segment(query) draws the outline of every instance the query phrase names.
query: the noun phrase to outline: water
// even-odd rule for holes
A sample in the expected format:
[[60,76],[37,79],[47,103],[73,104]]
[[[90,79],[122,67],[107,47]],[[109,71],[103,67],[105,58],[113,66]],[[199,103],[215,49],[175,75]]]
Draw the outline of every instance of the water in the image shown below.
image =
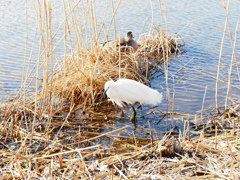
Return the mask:
[[[202,1],[185,3],[181,1],[182,2],[168,4],[169,9],[168,14],[174,12],[174,16],[168,15],[169,31],[171,32],[180,30],[180,33],[184,38],[186,42],[186,47],[187,53],[171,62],[169,68],[170,74],[174,74],[180,68],[187,63],[186,67],[173,76],[174,80],[174,84],[175,98],[175,110],[178,110],[184,113],[189,113],[193,114],[200,109],[201,111],[204,94],[206,98],[204,101],[204,108],[208,108],[215,105],[215,87],[217,74],[218,62],[225,21],[225,16],[224,9],[220,2],[212,1],[207,1],[203,3]],[[223,105],[225,101],[229,67],[230,65],[232,49],[231,48],[231,43],[229,40],[229,31],[227,31],[223,48],[220,72],[220,79],[218,92],[220,105]],[[232,1],[229,10],[229,19],[231,31],[234,32],[238,22],[239,14],[239,5],[238,1]],[[231,83],[234,88],[232,88],[232,98],[236,101],[239,94],[239,80],[236,65],[236,61],[234,64]],[[240,52],[239,54],[240,47],[237,45],[236,50],[237,62],[239,59]],[[238,34],[236,43],[239,44],[240,38]]]
[[[213,0],[207,1],[173,1],[167,0],[162,7],[165,19],[161,17],[158,1],[152,1],[138,0],[131,1],[123,0],[116,15],[116,21],[117,33],[122,36],[129,30],[133,32],[135,39],[138,39],[139,35],[150,31],[153,23],[154,25],[168,30],[169,34],[179,33],[184,38],[186,45],[185,47],[186,53],[171,60],[168,69],[169,72],[170,110],[174,102],[174,111],[189,114],[200,114],[199,110],[215,106],[216,102],[215,97],[215,91],[218,63],[225,21],[225,11],[220,1]],[[13,97],[7,95],[5,91],[15,96],[22,82],[22,77],[31,76],[35,73],[29,73],[38,59],[39,33],[36,24],[36,13],[33,2],[1,0],[0,9],[0,72],[0,99],[3,101]],[[226,98],[226,91],[232,52],[229,30],[227,30],[223,47],[220,71],[220,77],[218,93],[219,95],[219,105],[224,105]],[[232,103],[237,102],[238,98],[240,85],[238,69],[239,67],[238,62],[240,54],[240,45],[239,28],[238,28],[236,41],[236,57],[237,61],[232,68],[231,83],[231,99]],[[99,26],[103,22],[107,25],[109,24],[112,16],[112,2],[107,0],[105,1],[96,1],[95,7],[99,21]],[[229,18],[230,28],[233,37],[240,13],[240,4],[238,0],[233,0],[230,5],[229,12]],[[51,1],[53,10],[53,30],[55,31],[60,25],[64,18],[62,5],[62,1]],[[152,85],[165,95],[166,89],[165,76],[161,76],[152,81]],[[59,43],[54,55],[54,61],[59,61],[65,50],[63,43]],[[53,45],[57,45],[63,33],[63,28],[61,27]],[[159,109],[166,110],[166,96]],[[109,39],[113,38],[113,28],[111,28],[109,34]],[[113,7],[117,7],[116,1]],[[102,14],[107,10],[106,15]],[[103,34],[103,30],[99,31]]]

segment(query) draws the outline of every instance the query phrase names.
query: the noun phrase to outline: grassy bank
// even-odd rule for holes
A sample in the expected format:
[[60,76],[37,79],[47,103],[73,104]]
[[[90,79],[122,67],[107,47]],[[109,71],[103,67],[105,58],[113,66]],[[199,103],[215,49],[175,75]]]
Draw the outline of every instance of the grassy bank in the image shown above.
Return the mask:
[[[174,129],[164,132],[157,132],[164,137],[160,139],[153,137],[154,127],[145,128],[146,137],[137,138],[133,132],[128,132],[128,126],[118,128],[113,120],[118,116],[116,108],[109,102],[100,100],[105,82],[111,79],[128,78],[147,83],[149,77],[154,78],[150,72],[163,71],[167,79],[168,62],[171,56],[180,52],[177,38],[157,28],[150,33],[141,35],[138,40],[140,47],[135,51],[131,49],[122,52],[117,47],[107,51],[101,46],[100,33],[104,28],[104,39],[108,41],[109,28],[113,26],[115,36],[118,35],[117,28],[114,23],[120,0],[114,9],[110,27],[100,26],[97,21],[94,1],[80,1],[75,4],[68,2],[63,3],[65,18],[61,25],[65,31],[61,39],[70,53],[63,52],[63,59],[55,67],[53,63],[55,47],[53,42],[57,32],[52,31],[52,7],[49,1],[44,1],[35,5],[38,26],[41,37],[39,56],[36,64],[38,71],[33,79],[35,83],[34,91],[23,90],[18,98],[14,98],[1,107],[0,112],[0,140],[1,157],[0,164],[0,175],[2,179],[142,179],[188,179],[203,178],[238,179],[240,175],[239,170],[239,129],[238,118],[239,108],[237,104],[227,110],[219,109],[220,113],[208,117],[208,122],[203,124],[192,124],[186,120],[183,132],[178,132]],[[196,122],[202,122],[201,117],[196,117]],[[85,8],[79,10],[78,6]],[[162,112],[163,115],[170,112]]]

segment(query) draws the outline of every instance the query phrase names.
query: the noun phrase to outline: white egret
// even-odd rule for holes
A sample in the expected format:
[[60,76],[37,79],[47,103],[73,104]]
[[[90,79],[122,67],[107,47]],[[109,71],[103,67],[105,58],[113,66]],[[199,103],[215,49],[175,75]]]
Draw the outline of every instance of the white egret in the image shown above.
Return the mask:
[[127,49],[124,48],[128,47],[132,47],[135,51],[138,47],[138,43],[132,38],[134,38],[132,32],[127,32],[126,37],[124,38],[122,38],[110,41],[103,44],[104,48],[104,49],[113,48],[117,48],[119,47],[122,51]]
[[104,90],[104,94],[105,94],[109,97],[111,101],[121,107],[123,107],[125,103],[126,104],[132,105],[133,111],[134,111],[131,120],[135,120],[136,112],[136,111],[133,106],[136,102],[140,102],[140,107],[143,103],[144,104],[156,105],[160,103],[162,99],[162,94],[155,90],[141,83],[134,80],[128,79],[120,79],[115,82],[113,81],[108,81],[105,83]]

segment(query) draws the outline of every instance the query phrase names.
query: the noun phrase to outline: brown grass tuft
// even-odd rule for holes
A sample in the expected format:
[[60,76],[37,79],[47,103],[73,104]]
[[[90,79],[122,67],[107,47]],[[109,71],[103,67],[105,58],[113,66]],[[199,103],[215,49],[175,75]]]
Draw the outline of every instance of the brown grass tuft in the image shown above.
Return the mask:
[[[61,63],[60,70],[54,73],[54,75],[49,77],[51,80],[47,87],[50,91],[53,97],[59,97],[57,98],[63,102],[60,103],[69,106],[69,104],[82,105],[81,109],[87,106],[92,106],[98,102],[100,97],[103,92],[104,83],[109,79],[116,80],[120,78],[128,78],[137,80],[143,82],[147,82],[147,74],[152,66],[146,59],[153,58],[157,59],[162,62],[165,60],[164,56],[167,55],[169,56],[173,51],[172,47],[177,46],[175,41],[171,39],[164,33],[161,31],[156,34],[158,35],[150,36],[150,35],[141,40],[141,48],[135,52],[131,51],[123,52],[112,50],[107,51],[103,50],[101,46],[99,46],[94,49],[86,49],[76,48],[72,55],[68,57]],[[164,42],[168,44],[159,44]]]

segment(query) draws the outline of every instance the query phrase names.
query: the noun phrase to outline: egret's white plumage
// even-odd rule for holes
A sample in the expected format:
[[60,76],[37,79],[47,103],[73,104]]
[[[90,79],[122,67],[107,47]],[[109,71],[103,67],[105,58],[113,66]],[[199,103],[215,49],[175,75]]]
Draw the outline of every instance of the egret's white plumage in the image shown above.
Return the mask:
[[113,81],[107,81],[104,88],[105,92],[112,102],[117,104],[118,106],[123,107],[124,103],[131,104],[138,102],[141,104],[147,104],[156,105],[161,102],[162,98],[162,94],[155,90],[139,82],[129,79],[120,79],[115,82]]

